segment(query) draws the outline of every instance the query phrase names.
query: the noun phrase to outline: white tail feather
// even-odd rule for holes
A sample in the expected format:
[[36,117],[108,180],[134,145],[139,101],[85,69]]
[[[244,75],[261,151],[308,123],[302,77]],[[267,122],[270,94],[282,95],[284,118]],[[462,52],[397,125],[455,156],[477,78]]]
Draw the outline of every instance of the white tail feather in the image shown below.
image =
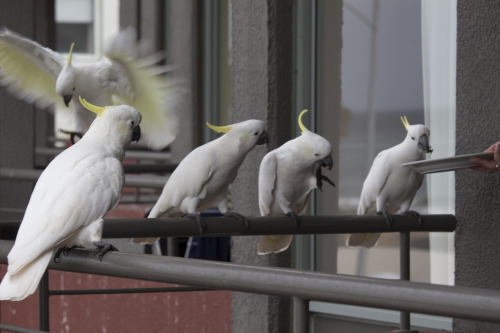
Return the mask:
[[292,235],[282,235],[278,236],[261,236],[259,242],[257,251],[259,255],[263,255],[273,253],[278,253],[284,251],[289,247],[293,237]]
[[379,233],[374,233],[366,234],[368,233],[364,233],[360,234],[351,234],[347,240],[346,243],[347,246],[355,247],[356,246],[363,246],[367,248],[370,248],[374,246],[378,243],[379,237],[382,235]]
[[35,260],[27,265],[13,276],[8,271],[0,284],[0,300],[6,300],[19,301],[24,299],[34,293],[55,251],[47,251],[41,255]]

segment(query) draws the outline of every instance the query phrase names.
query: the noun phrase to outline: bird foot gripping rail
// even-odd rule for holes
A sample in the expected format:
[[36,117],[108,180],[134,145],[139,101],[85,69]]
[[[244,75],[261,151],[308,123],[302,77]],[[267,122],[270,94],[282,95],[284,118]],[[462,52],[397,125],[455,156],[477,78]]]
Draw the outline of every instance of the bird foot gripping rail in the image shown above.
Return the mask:
[[[500,322],[497,311],[500,307],[500,292],[485,289],[435,285],[407,281],[409,274],[409,233],[423,231],[452,232],[456,227],[456,218],[451,215],[422,215],[422,222],[419,226],[411,216],[395,215],[392,230],[388,229],[385,219],[379,216],[302,216],[300,226],[295,225],[286,217],[248,217],[249,229],[242,226],[231,217],[204,217],[207,227],[202,236],[228,236],[284,234],[330,234],[368,232],[401,232],[401,258],[402,280],[392,280],[328,274],[290,269],[252,266],[193,259],[117,252],[108,252],[101,261],[93,256],[93,252],[85,249],[75,249],[60,257],[60,261],[51,263],[49,269],[69,271],[195,286],[197,290],[221,289],[279,296],[308,301],[312,300],[364,306],[402,311],[401,328],[409,330],[409,312]],[[108,238],[200,236],[196,220],[178,218],[174,219],[150,219],[146,224],[145,219],[109,219],[105,221],[103,237]],[[114,290],[87,290],[49,291],[47,279],[43,279],[40,288],[40,329],[48,331],[48,299],[50,295],[90,293],[166,292],[193,290],[193,287]],[[6,263],[6,257],[11,248],[19,222],[0,222],[0,263]],[[301,316],[307,317],[306,307]]]

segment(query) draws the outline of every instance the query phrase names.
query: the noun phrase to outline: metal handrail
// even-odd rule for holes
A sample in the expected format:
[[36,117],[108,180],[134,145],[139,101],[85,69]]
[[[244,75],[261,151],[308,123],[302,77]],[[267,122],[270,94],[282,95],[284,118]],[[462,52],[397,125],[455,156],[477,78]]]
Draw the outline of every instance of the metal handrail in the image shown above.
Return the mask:
[[[232,236],[257,235],[306,234],[331,234],[364,233],[411,232],[451,232],[455,230],[456,224],[456,218],[448,213],[440,215],[422,215],[420,226],[414,217],[406,215],[393,215],[393,222],[390,228],[384,217],[377,215],[373,216],[351,215],[311,216],[300,216],[300,222],[298,226],[288,217],[246,217],[248,227],[239,223],[238,219],[232,216],[210,217],[203,217],[206,227],[203,233],[200,233],[199,223],[194,219],[186,217],[174,218],[107,218],[104,223],[103,238],[161,237]],[[0,221],[0,239],[14,239],[21,221]]]
[[[449,232],[454,230],[456,226],[456,218],[452,215],[422,215],[420,225],[414,217],[403,215],[395,215],[390,229],[384,217],[378,216],[356,216],[336,215],[334,216],[301,216],[299,225],[295,224],[289,217],[246,217],[249,227],[242,226],[238,220],[231,216],[213,217],[203,217],[206,227],[203,233],[200,232],[198,223],[192,218],[144,219],[121,219],[111,218],[105,220],[103,231],[103,238],[160,237],[216,236],[255,235],[290,234],[331,234],[369,232],[401,232],[401,279],[409,279],[409,232],[423,232],[434,231]],[[58,291],[50,291],[48,287],[48,273],[41,283],[39,297],[40,329],[48,329],[48,298],[52,295],[65,295],[87,293],[102,293],[94,290]],[[15,237],[21,221],[2,221],[0,225],[0,239],[12,241]],[[401,329],[409,329],[409,313],[403,310],[401,320]],[[117,292],[130,293],[135,291],[130,289],[114,290],[108,291],[113,293]],[[0,262],[6,258],[7,252],[4,247],[4,252],[0,251]],[[294,295],[294,299],[303,303],[310,298],[301,299]],[[93,273],[87,266],[82,272],[87,273]],[[0,247],[5,245],[10,241],[0,241]],[[53,266],[49,268],[61,269],[61,265]],[[138,290],[138,292],[153,292],[153,290]],[[148,280],[143,274],[139,278]],[[140,269],[139,272],[149,272]],[[187,284],[183,279],[181,284]],[[157,291],[170,291],[166,289]],[[194,284],[204,287],[204,285]]]
[[[60,263],[50,263],[49,268],[58,270],[120,277],[221,289],[287,297],[298,297],[303,299],[415,312],[419,313],[494,322],[500,322],[498,311],[500,307],[500,291],[487,289],[450,286],[395,280],[329,274],[291,269],[252,266],[193,259],[115,252],[107,253],[101,261],[94,257],[92,250],[75,249],[60,257]],[[11,241],[1,241],[0,246],[0,258],[4,260],[12,245]]]

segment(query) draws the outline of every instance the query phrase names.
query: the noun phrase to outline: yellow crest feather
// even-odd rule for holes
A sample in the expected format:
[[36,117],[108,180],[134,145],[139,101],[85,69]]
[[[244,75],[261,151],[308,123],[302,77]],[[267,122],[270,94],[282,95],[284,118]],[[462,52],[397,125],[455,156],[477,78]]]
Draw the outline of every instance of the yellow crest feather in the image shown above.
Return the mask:
[[207,122],[206,124],[208,127],[216,132],[221,133],[227,133],[231,128],[231,126],[230,125],[224,126],[216,126],[211,124]]
[[299,127],[303,133],[304,132],[308,130],[307,129],[305,126],[302,121],[302,116],[307,112],[309,111],[306,109],[304,109],[300,114],[298,118],[298,121]]
[[409,121],[408,121],[406,116],[402,117],[400,117],[404,125],[406,130],[408,131],[409,129],[410,124]]
[[79,100],[82,105],[83,106],[88,110],[95,113],[99,116],[101,116],[103,112],[106,107],[102,107],[96,106],[88,102],[80,96],[79,95]]
[[72,42],[72,43],[70,47],[70,51],[67,59],[67,63],[70,64],[71,64],[73,52],[74,47],[75,43],[76,42]]

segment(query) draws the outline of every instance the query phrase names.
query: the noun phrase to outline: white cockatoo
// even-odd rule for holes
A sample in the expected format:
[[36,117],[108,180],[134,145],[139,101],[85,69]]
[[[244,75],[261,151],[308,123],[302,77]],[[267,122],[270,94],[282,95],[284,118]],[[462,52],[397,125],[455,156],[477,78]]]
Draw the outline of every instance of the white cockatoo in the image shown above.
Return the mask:
[[[308,130],[303,124],[301,118],[307,110],[303,110],[298,118],[299,126],[302,132],[300,136],[283,144],[278,148],[269,152],[263,159],[260,166],[258,179],[259,201],[260,215],[265,216],[289,216],[298,224],[298,219],[297,215],[302,213],[306,208],[311,192],[317,188],[322,189],[322,181],[324,180],[335,186],[327,177],[321,174],[321,167],[331,169],[333,165],[331,144],[324,138]],[[292,240],[292,235],[272,235],[270,236],[261,236],[258,245],[258,254],[262,255],[285,251],[289,246]]]
[[154,56],[139,59],[137,53],[140,48],[133,28],[123,29],[109,44],[104,58],[96,62],[77,62],[73,60],[73,43],[67,58],[52,50],[0,26],[0,84],[6,87],[8,91],[18,98],[42,108],[55,105],[58,110],[64,109],[74,113],[76,132],[85,133],[95,117],[93,113],[86,110],[75,96],[81,96],[94,105],[112,105],[117,102],[133,106],[143,113],[142,127],[143,131],[143,140],[151,149],[162,149],[174,140],[178,126],[177,115],[173,108],[174,99],[173,88],[168,86],[165,76],[160,74],[165,70],[153,64],[160,59]]
[[[216,205],[222,214],[233,214],[228,212],[227,199],[229,187],[236,177],[239,169],[249,151],[256,145],[268,143],[268,135],[263,121],[253,119],[226,126],[216,126],[206,123],[211,129],[224,135],[195,149],[186,156],[179,164],[167,181],[159,198],[149,214],[148,218],[169,217],[177,217],[185,215],[189,215],[197,219],[200,224],[199,213]],[[145,243],[153,244],[159,238],[135,238],[131,241],[136,244]]]
[[[395,146],[380,152],[374,160],[370,170],[364,182],[357,212],[358,215],[370,215],[379,214],[384,216],[390,225],[392,221],[390,215],[399,212],[414,215],[419,218],[418,213],[409,210],[412,202],[423,181],[423,175],[401,164],[425,159],[425,154],[433,152],[429,142],[430,130],[422,124],[410,125],[406,117],[400,117],[407,131],[407,136],[403,142]],[[363,246],[369,248],[375,246],[380,236],[379,232],[370,234],[352,234],[347,240],[347,246]]]
[[0,285],[0,300],[22,300],[34,292],[51,259],[58,249],[89,245],[94,245],[100,258],[110,249],[110,244],[101,242],[104,215],[118,204],[121,194],[124,178],[124,171],[121,163],[125,149],[131,142],[140,138],[140,130],[141,114],[134,108],[126,105],[102,107],[92,106],[82,99],[82,104],[90,110],[97,113],[97,117],[81,140],[58,155],[47,167],[38,180],[32,194],[13,247],[8,256],[8,270]]

